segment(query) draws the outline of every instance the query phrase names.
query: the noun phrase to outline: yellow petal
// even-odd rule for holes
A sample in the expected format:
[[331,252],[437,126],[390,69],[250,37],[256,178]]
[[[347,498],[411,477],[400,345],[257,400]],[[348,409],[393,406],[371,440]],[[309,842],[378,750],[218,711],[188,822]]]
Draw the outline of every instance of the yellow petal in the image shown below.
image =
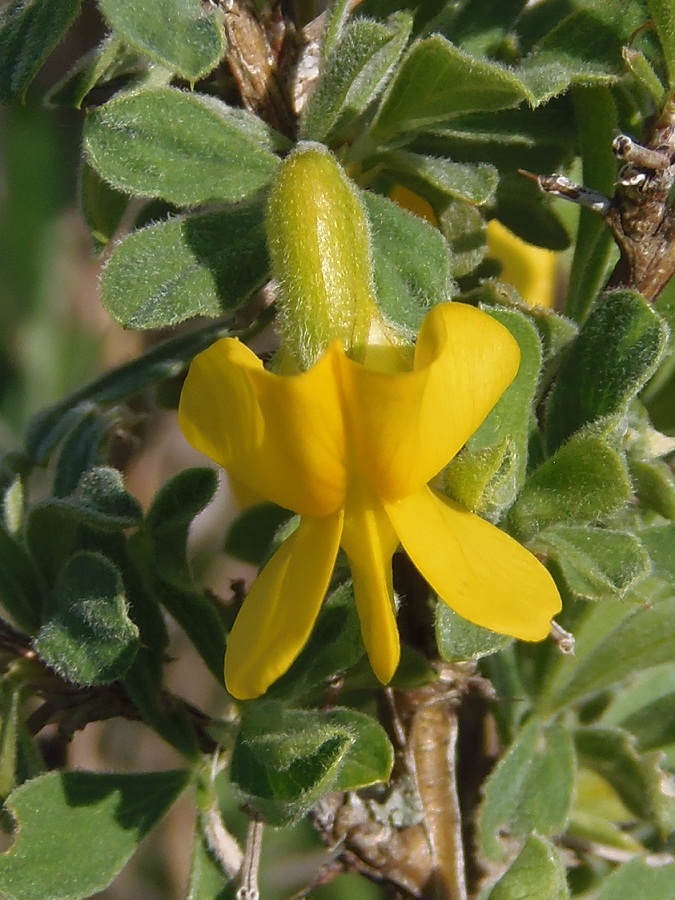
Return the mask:
[[179,409],[179,423],[186,438],[193,446],[221,465],[253,492],[300,514],[320,517],[330,514],[343,505],[345,488],[343,424],[332,359],[340,351],[337,345],[308,371],[296,376],[278,376],[264,370],[259,359],[239,341],[225,338],[217,342],[193,360],[182,391]]
[[371,370],[344,357],[339,358],[345,413],[356,459],[354,465],[367,476],[379,495],[388,500],[398,499],[414,492],[436,475],[451,459],[479,426],[518,372],[520,357],[518,344],[505,327],[482,311],[464,304],[448,303],[434,307],[424,320],[416,346],[414,372],[386,374]]
[[392,556],[398,545],[398,539],[380,501],[361,482],[355,481],[350,487],[344,521],[341,544],[348,558],[353,579],[354,595],[363,638],[373,670],[382,683],[389,682],[399,663],[400,647],[393,596],[392,571]]
[[476,624],[523,640],[538,641],[548,636],[551,618],[561,609],[560,597],[552,578],[546,569],[534,556],[508,535],[458,504],[425,488],[411,496],[385,507],[404,548],[415,565],[441,599],[463,617]]
[[319,613],[330,579],[337,553],[342,525],[342,512],[320,519],[304,518],[294,533],[282,545],[262,571],[252,586],[237,617],[229,637],[225,659],[225,680],[229,693],[241,700],[252,699],[263,694],[271,684],[286,672],[306,643]]
[[531,305],[549,307],[554,306],[558,257],[555,252],[528,243],[519,238],[504,226],[496,219],[492,219],[487,226],[487,255],[498,260],[502,265],[502,270],[499,276],[500,280],[516,287],[522,298]]

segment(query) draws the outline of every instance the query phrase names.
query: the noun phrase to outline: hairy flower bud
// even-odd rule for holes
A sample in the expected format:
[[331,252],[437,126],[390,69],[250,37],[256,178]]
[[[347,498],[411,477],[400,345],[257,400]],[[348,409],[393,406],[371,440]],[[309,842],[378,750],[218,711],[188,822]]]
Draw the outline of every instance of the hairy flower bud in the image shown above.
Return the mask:
[[369,221],[357,190],[330,152],[320,144],[302,143],[283,162],[272,188],[267,211],[267,235],[274,274],[279,284],[280,331],[283,346],[301,370],[307,369],[335,338],[339,338],[346,352],[353,358],[363,359],[372,323],[380,315],[374,299]]

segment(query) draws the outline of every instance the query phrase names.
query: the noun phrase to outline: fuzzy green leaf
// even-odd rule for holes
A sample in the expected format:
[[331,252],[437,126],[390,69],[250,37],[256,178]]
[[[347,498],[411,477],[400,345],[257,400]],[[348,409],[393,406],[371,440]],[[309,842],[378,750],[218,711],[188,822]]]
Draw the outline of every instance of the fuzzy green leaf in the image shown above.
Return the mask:
[[659,828],[667,834],[675,825],[675,799],[668,797],[662,772],[658,764],[658,755],[651,754],[642,756],[637,752],[634,741],[629,733],[617,728],[588,727],[576,730],[575,745],[580,762],[592,769],[609,782],[632,814],[643,820],[656,823]]
[[488,894],[485,900],[566,900],[569,896],[565,874],[565,869],[556,850],[551,843],[535,835],[528,837],[523,848],[517,858]]
[[595,900],[649,900],[675,900],[675,863],[671,862],[664,865],[655,866],[643,858],[635,858],[620,866],[603,881]]
[[101,288],[103,302],[113,317],[126,328],[156,328],[170,326],[196,316],[218,316],[245,300],[268,276],[269,264],[261,204],[241,204],[224,211],[176,218],[147,227],[128,236],[116,248],[103,272]]
[[[64,442],[60,452],[54,477],[53,490],[54,497],[66,497],[74,493],[85,473],[98,469],[103,465],[105,453],[104,448],[108,434],[116,420],[112,420],[96,407],[92,407],[75,426]],[[114,493],[119,490],[118,485],[112,485]],[[138,508],[134,514],[135,519],[139,514]],[[132,507],[128,506],[128,512]]]
[[[617,170],[617,160],[611,149],[613,139],[618,129],[618,117],[615,99],[609,87],[601,85],[575,87],[572,94],[583,168],[583,184],[610,197],[613,196]],[[565,310],[567,315],[580,322],[585,319],[591,306],[607,279],[609,267],[616,251],[610,232],[602,218],[591,209],[581,208],[577,235],[570,273],[570,281]]]
[[360,195],[364,201],[371,227],[375,285],[378,302],[387,317],[397,324],[416,332],[429,307],[449,299],[453,284],[451,277],[451,258],[448,246],[440,233],[428,223],[385,198],[369,192],[364,192]]
[[589,600],[601,600],[607,597],[621,598],[635,585],[651,573],[651,565],[648,553],[639,539],[629,533],[589,527],[564,526],[560,525],[538,534],[537,545],[541,544],[556,567],[572,596]]
[[120,95],[92,112],[86,122],[84,138],[85,154],[90,164],[114,187],[125,192],[160,198],[181,206],[192,206],[214,200],[237,201],[254,194],[270,183],[279,161],[261,141],[247,118],[251,115],[233,109],[214,99],[171,88],[157,88]]
[[546,420],[546,440],[550,450],[555,450],[571,435],[585,425],[603,417],[624,414],[629,400],[635,396],[654,372],[665,348],[668,332],[664,322],[640,295],[631,291],[617,291],[603,296],[597,303],[586,320],[576,341],[559,371],[557,380],[549,398]]
[[222,683],[225,636],[223,623],[215,605],[207,594],[194,583],[187,558],[186,547],[189,527],[193,519],[211,500],[217,485],[217,476],[213,470],[204,468],[185,469],[164,485],[155,499],[138,536],[132,540],[132,552],[145,577],[147,587],[186,632],[218,682]]
[[71,558],[60,574],[47,604],[46,615],[33,645],[42,659],[65,679],[81,685],[105,684],[117,679],[129,668],[138,649],[138,628],[129,618],[124,586],[119,572],[113,564],[100,554],[81,552]]
[[0,893],[8,900],[80,900],[104,889],[122,869],[143,838],[160,820],[188,783],[190,773],[181,771],[167,771],[156,773],[132,774],[98,774],[87,772],[54,772],[38,777],[14,790],[6,803],[17,822],[15,841],[11,848],[0,856]]
[[451,462],[443,473],[444,487],[451,496],[469,509],[493,520],[498,518],[506,507],[513,503],[516,493],[516,483],[520,463],[514,442],[506,437],[503,441],[485,449],[474,450],[467,445]]
[[439,655],[446,661],[453,662],[484,658],[510,645],[513,639],[505,635],[496,633],[476,625],[461,617],[443,602],[439,601],[436,607],[435,632]]
[[24,99],[28,88],[50,53],[63,37],[79,12],[80,0],[13,0],[0,12],[0,102]]
[[668,73],[670,90],[675,89],[675,6],[671,0],[646,0],[655,27],[658,34]]
[[371,134],[376,141],[387,142],[397,138],[404,133],[429,129],[464,113],[496,110],[515,106],[525,99],[534,99],[531,93],[509,69],[498,64],[476,58],[456,47],[440,35],[434,35],[413,45],[404,58],[395,75],[373,124]]
[[630,461],[630,470],[636,493],[642,505],[648,509],[653,510],[665,518],[675,521],[675,477],[672,469],[668,463],[658,459],[649,461],[639,460]]
[[80,172],[80,198],[83,215],[90,230],[95,249],[98,253],[107,246],[118,228],[129,203],[129,196],[111,187],[87,162],[83,160]]
[[485,311],[509,330],[518,343],[521,356],[520,366],[515,379],[501,397],[484,422],[469,440],[468,446],[474,452],[486,449],[508,438],[513,442],[516,455],[515,489],[519,490],[525,479],[531,411],[539,376],[542,360],[541,342],[536,328],[526,316],[517,310],[494,307],[485,307]]
[[330,723],[321,713],[287,709],[277,702],[265,701],[250,706],[245,715],[232,753],[231,768],[231,779],[246,796],[249,803],[257,809],[270,824],[278,826],[290,824],[302,817],[321,796],[332,788],[355,738],[349,729],[338,723]]
[[446,159],[423,155],[401,150],[395,150],[383,154],[377,157],[378,162],[397,180],[414,190],[428,186],[445,197],[464,201],[477,205],[490,204],[494,199],[498,181],[498,172],[492,165],[484,164],[461,163]]
[[675,598],[670,597],[651,607],[641,607],[628,614],[611,630],[605,631],[605,635],[579,663],[568,668],[565,677],[557,678],[555,693],[547,705],[554,709],[561,709],[589,696],[596,694],[638,672],[671,660],[675,654],[675,635],[672,629],[672,623],[675,612]]
[[42,514],[40,511],[49,509],[57,511],[61,516],[103,531],[115,531],[130,527],[139,523],[142,517],[142,510],[137,500],[126,491],[122,474],[118,470],[108,467],[98,467],[84,473],[73,492],[68,497],[54,497],[36,504],[31,511],[30,517]]
[[197,0],[164,0],[160,6],[151,0],[100,0],[100,6],[110,25],[130,44],[157,62],[189,81],[194,82],[214,68],[222,57],[225,48],[221,12],[213,7],[204,5]]
[[622,508],[630,500],[631,486],[624,457],[609,445],[603,437],[583,430],[560,447],[555,454],[545,461],[530,475],[509,514],[509,520],[513,528],[522,536],[532,536],[553,524],[579,524],[601,521]]
[[675,554],[672,549],[675,545],[675,523],[651,526],[640,532],[640,538],[648,550],[656,575],[675,587]]
[[499,833],[505,831],[524,838],[534,832],[542,835],[559,833],[564,828],[571,804],[574,784],[575,764],[574,749],[570,732],[561,725],[546,726],[533,718],[522,729],[507,754],[503,756],[486,783],[479,821],[479,834],[483,851],[489,859],[498,860],[505,856],[504,848],[499,841]]
[[288,520],[291,515],[289,511],[270,503],[263,503],[251,507],[243,511],[234,522],[227,533],[223,547],[224,552],[236,558],[260,567],[267,559],[270,547],[279,528]]
[[0,603],[19,627],[31,633],[39,627],[42,602],[42,587],[36,567],[21,543],[0,525]]
[[300,126],[300,137],[306,140],[325,140],[330,133],[338,133],[366,108],[381,92],[391,71],[405,47],[412,23],[412,16],[406,12],[397,12],[385,24],[367,19],[355,19],[345,27],[339,42],[328,59],[321,80],[305,106]]
[[130,47],[114,35],[109,35],[99,45],[79,59],[70,70],[47,94],[46,103],[51,106],[65,106],[80,109],[85,98],[90,91],[105,84],[119,84],[121,80],[129,80],[134,76],[140,74],[147,66],[147,62],[143,61],[136,50]]
[[541,70],[563,71],[569,80],[584,83],[611,83],[623,75],[622,47],[629,42],[634,31],[645,23],[645,10],[642,0],[586,0],[579,8],[571,7],[571,13],[558,21],[540,40],[534,53],[526,60],[520,73],[524,80],[528,80],[528,76],[536,73],[539,81]]
[[19,716],[21,701],[22,686],[3,680],[0,684],[0,797],[3,801],[15,786],[17,765],[18,741],[21,727]]
[[350,791],[371,786],[379,782],[386,782],[390,777],[394,759],[393,748],[382,726],[370,716],[352,709],[337,708],[325,711],[324,718],[329,724],[343,728],[354,738],[331,789],[339,791]]

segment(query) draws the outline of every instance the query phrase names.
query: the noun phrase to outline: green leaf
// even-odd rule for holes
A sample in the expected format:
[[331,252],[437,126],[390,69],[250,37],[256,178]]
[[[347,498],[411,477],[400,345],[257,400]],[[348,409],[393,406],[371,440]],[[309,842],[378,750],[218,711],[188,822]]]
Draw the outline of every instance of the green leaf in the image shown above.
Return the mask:
[[541,342],[536,328],[526,316],[517,310],[497,307],[483,307],[486,312],[508,329],[518,343],[521,356],[520,366],[515,379],[501,397],[484,422],[469,440],[468,445],[473,452],[484,450],[508,438],[513,442],[516,454],[515,490],[519,490],[524,482],[527,464],[530,417],[542,361]]
[[653,510],[665,518],[675,521],[675,477],[669,464],[661,460],[642,461],[633,459],[630,463],[630,470],[636,493],[642,505],[648,509]]
[[597,895],[596,900],[651,900],[675,900],[675,863],[671,862],[665,865],[655,866],[645,859],[635,858],[620,866],[603,882]]
[[386,782],[390,777],[394,761],[393,747],[382,726],[370,716],[352,709],[337,708],[326,711],[323,719],[330,724],[344,729],[354,738],[331,789],[339,791],[349,791],[367,787],[380,782]]
[[123,215],[129,205],[129,197],[113,188],[89,165],[83,159],[80,171],[80,199],[82,211],[87,225],[90,229],[95,251],[100,252],[109,244],[121,222]]
[[549,67],[562,70],[571,81],[611,83],[624,73],[621,51],[623,46],[630,41],[633,32],[642,26],[645,20],[645,9],[641,0],[589,0],[580,8],[574,9],[543,36],[534,52],[524,63],[522,76],[528,71]]
[[433,129],[432,136],[417,138],[414,145],[427,147],[437,155],[443,154],[458,160],[489,161],[505,174],[517,167],[533,171],[555,171],[567,163],[577,147],[577,138],[572,108],[568,98],[563,96],[533,110],[523,106],[491,113],[474,113],[461,116]]
[[25,500],[23,482],[20,475],[15,475],[11,480],[3,494],[0,506],[0,521],[10,534],[15,535],[20,531],[24,520],[25,506]]
[[409,37],[413,17],[407,12],[397,12],[385,24],[367,19],[355,19],[347,24],[338,43],[327,60],[320,82],[305,106],[300,124],[300,138],[306,140],[326,140],[327,136],[339,133],[374,101],[383,88]]
[[63,678],[74,683],[83,685],[106,684],[119,678],[130,666],[139,647],[138,629],[129,617],[124,587],[120,574],[114,565],[100,554],[81,552],[72,557],[59,575],[48,603],[43,623],[35,639],[34,646],[41,658]]
[[326,6],[324,27],[322,32],[320,48],[321,56],[321,62],[324,67],[341,40],[347,22],[351,13],[351,5],[349,0],[332,0]]
[[566,900],[569,896],[565,874],[565,869],[555,848],[551,843],[535,835],[528,837],[523,848],[517,858],[488,894],[485,900]]
[[479,4],[465,4],[447,18],[447,12],[443,17],[443,32],[464,49],[478,56],[488,56],[498,53],[503,41],[513,27],[520,12],[525,5],[526,0],[484,0]]
[[79,12],[80,0],[12,0],[0,14],[0,102],[9,102],[16,99],[23,100],[29,86],[53,49],[61,40]]
[[21,628],[30,633],[34,632],[39,625],[43,596],[43,588],[33,562],[21,543],[0,526],[0,601],[15,623]]
[[675,524],[670,523],[663,525],[656,525],[648,527],[640,532],[640,538],[648,550],[654,569],[655,574],[675,587],[675,555],[672,550],[675,545]]
[[395,150],[379,155],[376,160],[397,180],[414,190],[427,185],[445,197],[464,201],[477,205],[490,204],[494,199],[498,181],[498,172],[492,165],[484,164],[461,163],[446,159],[423,155],[401,150]]
[[388,89],[371,129],[372,138],[381,144],[400,139],[406,133],[429,129],[462,114],[481,111],[493,111],[515,106],[527,99],[534,103],[535,97],[510,69],[484,59],[479,59],[456,47],[439,34],[414,43],[403,59]]
[[610,783],[622,801],[632,814],[643,820],[656,823],[660,830],[667,834],[675,825],[675,800],[666,793],[664,774],[658,764],[658,754],[641,756],[635,749],[635,743],[631,735],[619,729],[589,727],[576,730],[574,738],[579,760],[595,771]]
[[535,832],[541,835],[554,834],[562,831],[566,823],[572,799],[575,769],[574,747],[569,731],[561,725],[546,725],[532,718],[521,731],[506,755],[502,757],[486,783],[479,819],[479,834],[483,851],[489,860],[498,860],[504,858],[505,850],[499,840],[499,833],[505,831],[516,836],[526,837]]
[[554,561],[557,570],[571,595],[577,598],[599,601],[607,597],[622,598],[633,587],[651,573],[651,564],[648,553],[639,539],[630,533],[589,527],[559,526],[539,533],[536,543],[542,545],[550,560]]
[[159,6],[151,0],[100,0],[100,6],[110,25],[129,43],[157,62],[189,81],[194,82],[212,70],[220,60],[225,48],[221,13],[212,7],[206,7],[197,0],[166,0]]
[[191,206],[214,200],[237,201],[254,194],[270,183],[279,161],[256,137],[241,112],[234,112],[221,101],[172,88],[157,88],[119,95],[90,114],[85,125],[84,148],[89,163],[117,189],[150,197],[157,197],[182,206]]
[[[104,414],[96,407],[92,407],[75,426],[64,442],[60,452],[54,477],[53,492],[55,497],[66,497],[74,493],[85,474],[95,469],[100,472],[100,467],[104,461],[104,444],[112,425],[110,418]],[[104,492],[108,489],[115,494],[124,493],[123,485],[116,483],[113,475],[110,484],[104,486]],[[134,512],[134,518],[140,517],[140,511],[137,506]],[[131,511],[130,499],[126,501],[127,509]]]
[[448,242],[451,255],[451,275],[459,278],[469,273],[483,261],[487,250],[485,233],[486,229],[485,221],[479,211],[467,203],[456,201],[449,201],[437,210],[438,224],[439,229]]
[[435,634],[439,654],[444,661],[452,662],[483,658],[492,654],[511,644],[513,639],[505,635],[501,635],[476,625],[461,617],[444,603],[439,601],[436,607]]
[[30,513],[29,519],[47,509],[58,511],[62,516],[104,531],[115,531],[131,527],[139,523],[142,518],[142,510],[137,500],[126,491],[122,474],[118,470],[108,467],[98,467],[84,473],[73,492],[68,497],[54,497],[35,504]]
[[550,394],[546,418],[546,440],[550,450],[554,450],[581,427],[603,417],[624,414],[629,400],[636,395],[656,369],[667,342],[667,329],[663,321],[640,295],[631,291],[617,291],[605,295],[599,299],[583,326],[578,338],[560,369],[556,383]]
[[15,786],[16,780],[18,742],[20,729],[19,720],[19,715],[22,687],[4,680],[0,684],[0,797],[3,801]]
[[516,493],[516,483],[519,461],[515,444],[510,438],[506,438],[499,443],[485,449],[474,450],[468,445],[455,457],[444,471],[442,476],[445,489],[452,497],[472,511],[476,512],[492,520],[498,519],[504,509],[513,503]]
[[[617,161],[611,149],[613,139],[618,129],[618,118],[615,100],[608,86],[576,86],[572,93],[583,167],[583,184],[609,197],[613,196],[617,170]],[[579,322],[584,320],[593,302],[605,283],[615,248],[610,232],[602,218],[591,209],[581,208],[565,309],[567,315]]]
[[449,299],[452,286],[451,275],[451,259],[447,243],[439,232],[428,223],[389,200],[369,192],[363,192],[361,196],[365,204],[371,227],[375,285],[378,302],[387,317],[397,324],[416,332],[430,307]]
[[278,530],[289,518],[292,514],[288,511],[271,503],[263,503],[251,507],[243,511],[233,523],[226,536],[223,551],[236,558],[261,567],[268,557],[270,547]]
[[121,80],[128,80],[147,69],[147,63],[141,58],[136,50],[130,47],[114,35],[109,35],[96,47],[79,59],[66,75],[48,92],[46,99],[47,105],[64,106],[80,109],[85,98],[93,88],[105,85],[118,86]]
[[225,310],[236,307],[264,282],[268,275],[269,263],[261,202],[241,204],[222,211],[176,218],[147,227],[128,236],[117,246],[103,272],[101,287],[103,302],[113,317],[126,328],[155,328],[171,326],[194,316],[221,316]]
[[650,95],[657,108],[662,108],[665,100],[665,88],[644,53],[632,47],[625,46],[622,50],[623,59],[627,67],[640,86]]
[[624,458],[603,437],[590,431],[583,431],[575,435],[558,449],[555,454],[545,461],[530,475],[509,514],[509,522],[518,534],[532,536],[553,524],[578,524],[602,521],[625,506],[631,496],[631,486]]
[[231,758],[231,779],[254,808],[271,824],[277,826],[288,825],[302,817],[323,794],[332,789],[355,738],[349,729],[338,723],[332,723],[321,713],[289,709],[276,702],[263,701],[247,706]]
[[187,558],[186,547],[189,527],[193,519],[211,500],[217,485],[217,476],[213,470],[204,468],[185,469],[164,485],[153,502],[140,533],[131,543],[131,550],[151,592],[185,631],[218,682],[222,684],[225,637],[223,622],[212,599],[194,583]]
[[99,774],[75,771],[42,775],[14,790],[6,802],[17,822],[15,841],[11,848],[0,856],[0,893],[8,900],[79,900],[104,889],[122,869],[146,834],[157,824],[188,783],[190,773],[181,771],[137,774]]
[[26,435],[26,451],[36,465],[44,465],[59,442],[90,408],[88,404],[111,404],[140,392],[146,388],[179,374],[189,363],[195,355],[219,338],[229,333],[229,323],[220,321],[204,328],[172,338],[157,345],[141,357],[112,370],[35,416],[29,424]]
[[669,86],[671,90],[675,88],[675,6],[671,0],[646,0],[648,5],[652,20],[658,34],[668,73]]
[[554,696],[545,704],[552,709],[560,709],[606,689],[635,673],[671,660],[675,654],[675,636],[672,629],[672,618],[675,613],[675,597],[670,597],[651,607],[641,607],[628,614],[611,630],[605,632],[605,636],[578,665],[568,668],[565,677],[557,679]]

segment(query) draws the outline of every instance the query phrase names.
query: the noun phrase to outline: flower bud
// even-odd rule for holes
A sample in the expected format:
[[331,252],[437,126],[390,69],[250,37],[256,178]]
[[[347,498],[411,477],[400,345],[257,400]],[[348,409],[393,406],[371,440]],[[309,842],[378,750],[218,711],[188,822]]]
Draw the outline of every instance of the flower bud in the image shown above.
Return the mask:
[[319,144],[301,143],[283,162],[272,188],[268,205],[266,225],[273,272],[279,284],[279,322],[282,344],[301,370],[307,369],[335,338],[339,338],[346,352],[354,358],[363,359],[373,318],[380,317],[374,298],[370,233],[368,218],[357,191],[331,153]]

